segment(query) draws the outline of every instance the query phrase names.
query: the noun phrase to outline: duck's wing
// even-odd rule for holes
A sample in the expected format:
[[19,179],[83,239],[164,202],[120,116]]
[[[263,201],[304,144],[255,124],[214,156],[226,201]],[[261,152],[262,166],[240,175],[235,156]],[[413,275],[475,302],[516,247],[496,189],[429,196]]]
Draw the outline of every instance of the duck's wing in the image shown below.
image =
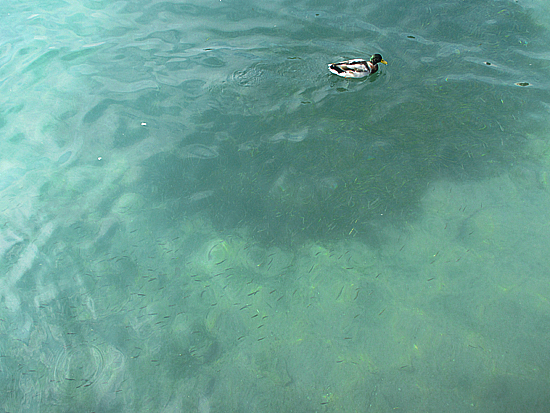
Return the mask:
[[362,77],[366,76],[372,72],[366,60],[361,59],[354,59],[337,63],[333,63],[328,65],[330,72],[339,76],[344,77]]

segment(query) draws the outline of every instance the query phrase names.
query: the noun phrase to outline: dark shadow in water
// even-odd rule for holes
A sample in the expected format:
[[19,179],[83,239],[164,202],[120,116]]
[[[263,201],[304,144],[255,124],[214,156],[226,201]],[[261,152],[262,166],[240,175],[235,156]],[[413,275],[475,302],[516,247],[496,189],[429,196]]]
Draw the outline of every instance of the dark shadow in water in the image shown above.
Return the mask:
[[[215,120],[211,131],[223,130],[224,125],[236,125],[233,129],[242,128],[239,141],[236,129],[229,137],[217,143],[218,156],[207,159],[183,158],[172,155],[162,155],[148,161],[146,174],[164,200],[172,200],[183,213],[204,212],[223,231],[243,225],[248,226],[258,238],[277,244],[287,244],[311,238],[318,239],[363,236],[368,241],[378,243],[375,228],[387,221],[410,217],[430,182],[444,177],[451,180],[479,179],[497,174],[513,162],[523,144],[523,135],[510,114],[521,118],[520,101],[510,96],[507,114],[502,112],[501,90],[481,82],[443,82],[423,87],[423,95],[392,107],[377,121],[371,121],[373,111],[361,105],[362,93],[329,96],[322,104],[303,106],[291,119],[281,116],[266,121],[250,116],[223,116],[210,110],[203,116]],[[282,131],[283,139],[269,139]],[[257,144],[252,146],[245,143],[252,137]],[[264,131],[275,131],[272,137],[263,135]],[[289,131],[290,139],[284,139],[285,131]]]

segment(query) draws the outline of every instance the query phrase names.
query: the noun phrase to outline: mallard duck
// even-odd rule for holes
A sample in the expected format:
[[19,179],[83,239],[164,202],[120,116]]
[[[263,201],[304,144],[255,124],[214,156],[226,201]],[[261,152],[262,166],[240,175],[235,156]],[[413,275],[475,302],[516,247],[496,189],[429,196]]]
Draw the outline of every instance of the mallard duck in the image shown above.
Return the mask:
[[350,78],[362,78],[374,73],[378,70],[378,63],[388,64],[387,63],[380,54],[373,54],[369,61],[362,59],[356,59],[330,64],[328,66],[330,72],[341,77]]

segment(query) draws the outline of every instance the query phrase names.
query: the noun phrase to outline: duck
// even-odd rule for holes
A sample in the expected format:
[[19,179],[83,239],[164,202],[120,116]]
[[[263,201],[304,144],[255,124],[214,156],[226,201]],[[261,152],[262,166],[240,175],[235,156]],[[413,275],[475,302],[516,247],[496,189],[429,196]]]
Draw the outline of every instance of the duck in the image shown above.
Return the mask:
[[369,61],[362,59],[354,59],[336,63],[329,64],[328,67],[330,72],[338,76],[346,78],[363,78],[378,71],[378,63],[388,64],[387,63],[380,54],[377,53],[372,55]]

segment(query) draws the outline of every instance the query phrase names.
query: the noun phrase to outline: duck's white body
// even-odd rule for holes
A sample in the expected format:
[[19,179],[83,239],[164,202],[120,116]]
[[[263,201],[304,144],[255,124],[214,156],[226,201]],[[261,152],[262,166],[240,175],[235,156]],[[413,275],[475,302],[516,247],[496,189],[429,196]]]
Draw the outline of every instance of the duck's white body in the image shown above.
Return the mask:
[[[374,73],[378,70],[378,62],[386,64],[388,63],[382,59],[380,55],[374,55],[371,59],[371,61],[367,61],[363,59],[354,59],[336,63],[329,64],[328,67],[330,72],[338,76],[346,78],[362,78]],[[380,56],[380,58],[375,59],[374,56]]]
[[374,72],[369,65],[369,62],[363,59],[354,59],[337,63],[333,63],[328,65],[330,72],[338,76],[348,78],[361,78],[369,75]]

